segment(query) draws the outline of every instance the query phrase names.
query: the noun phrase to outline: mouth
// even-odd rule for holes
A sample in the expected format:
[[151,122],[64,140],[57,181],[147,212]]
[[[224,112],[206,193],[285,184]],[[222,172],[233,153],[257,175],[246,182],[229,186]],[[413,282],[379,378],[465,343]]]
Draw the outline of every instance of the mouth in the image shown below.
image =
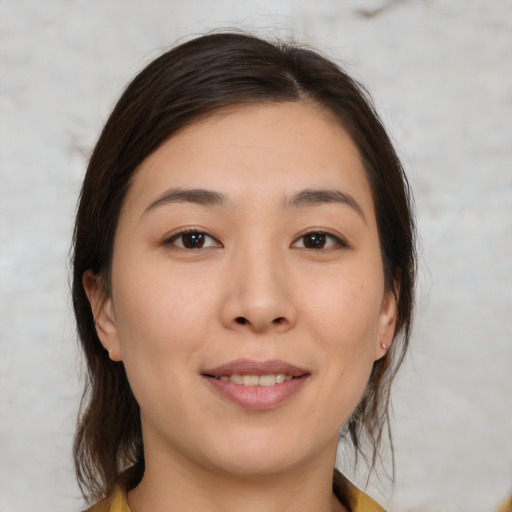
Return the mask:
[[296,377],[282,373],[277,374],[270,374],[258,376],[259,375],[243,375],[237,374],[229,375],[223,375],[215,378],[224,382],[231,382],[235,384],[246,386],[259,386],[268,387],[283,383],[283,382],[291,380]]
[[216,393],[238,406],[248,409],[254,409],[258,410],[276,408],[297,393],[310,375],[307,370],[283,361],[274,361],[256,362],[248,360],[237,360],[202,372],[202,376],[210,382]]

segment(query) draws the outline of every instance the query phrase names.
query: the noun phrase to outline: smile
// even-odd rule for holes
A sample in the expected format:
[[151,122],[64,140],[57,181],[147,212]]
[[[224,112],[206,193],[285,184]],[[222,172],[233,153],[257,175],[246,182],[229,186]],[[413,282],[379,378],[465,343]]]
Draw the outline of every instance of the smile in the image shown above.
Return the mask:
[[259,362],[243,359],[230,362],[204,371],[202,375],[210,385],[216,396],[244,409],[255,410],[267,410],[276,408],[291,400],[293,396],[299,393],[310,377],[309,371],[286,362],[277,360]]
[[268,387],[288,381],[294,378],[292,375],[287,375],[283,373],[276,374],[272,374],[257,376],[259,375],[244,375],[236,374],[228,376],[227,374],[216,378],[224,382],[231,382],[235,384],[246,386],[261,386]]

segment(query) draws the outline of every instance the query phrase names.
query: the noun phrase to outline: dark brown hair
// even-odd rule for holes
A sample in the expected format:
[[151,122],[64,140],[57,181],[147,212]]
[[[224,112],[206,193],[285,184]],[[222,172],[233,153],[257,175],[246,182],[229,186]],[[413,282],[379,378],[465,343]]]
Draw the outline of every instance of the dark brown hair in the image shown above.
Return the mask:
[[[75,465],[79,483],[86,499],[95,500],[110,493],[122,471],[131,466],[134,486],[145,471],[139,408],[130,389],[122,363],[112,362],[98,340],[90,307],[82,285],[82,275],[89,269],[102,278],[105,293],[108,297],[114,237],[121,207],[133,176],[141,162],[178,130],[229,105],[305,101],[314,103],[332,114],[350,134],[359,151],[371,185],[379,233],[386,288],[397,293],[398,307],[395,341],[386,355],[375,363],[363,398],[344,428],[343,435],[351,441],[356,453],[362,454],[373,469],[384,432],[389,431],[389,395],[391,382],[405,354],[410,334],[415,274],[414,227],[408,183],[393,147],[366,92],[332,61],[309,49],[281,42],[270,42],[248,35],[232,33],[217,33],[191,40],[165,53],[148,65],[128,86],[108,119],[91,157],[80,196],[74,233],[73,278],[72,292],[79,337],[86,357],[88,374],[74,446]],[[348,505],[348,496],[340,496],[341,501]]]

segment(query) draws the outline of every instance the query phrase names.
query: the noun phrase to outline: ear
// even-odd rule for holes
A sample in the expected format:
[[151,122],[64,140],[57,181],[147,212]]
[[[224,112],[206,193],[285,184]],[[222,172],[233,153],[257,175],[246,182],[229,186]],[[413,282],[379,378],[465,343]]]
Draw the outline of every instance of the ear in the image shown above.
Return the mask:
[[378,333],[376,342],[374,359],[375,361],[385,356],[392,344],[396,328],[397,314],[397,295],[392,291],[387,291],[384,296],[381,310],[379,318]]
[[121,353],[117,328],[112,303],[111,297],[108,297],[103,284],[103,279],[100,275],[95,275],[90,269],[83,274],[82,283],[86,294],[90,304],[95,323],[96,332],[103,346],[109,353],[109,357],[114,361],[122,361]]

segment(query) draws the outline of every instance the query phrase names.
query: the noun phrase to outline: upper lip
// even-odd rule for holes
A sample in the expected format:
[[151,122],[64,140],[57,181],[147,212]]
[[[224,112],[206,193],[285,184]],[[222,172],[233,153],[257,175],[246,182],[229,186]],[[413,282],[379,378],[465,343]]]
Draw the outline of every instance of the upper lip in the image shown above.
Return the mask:
[[245,359],[238,359],[201,372],[205,375],[216,377],[235,375],[253,375],[260,376],[264,375],[281,374],[290,375],[294,377],[300,377],[308,374],[308,371],[282,360],[270,360],[261,362]]

